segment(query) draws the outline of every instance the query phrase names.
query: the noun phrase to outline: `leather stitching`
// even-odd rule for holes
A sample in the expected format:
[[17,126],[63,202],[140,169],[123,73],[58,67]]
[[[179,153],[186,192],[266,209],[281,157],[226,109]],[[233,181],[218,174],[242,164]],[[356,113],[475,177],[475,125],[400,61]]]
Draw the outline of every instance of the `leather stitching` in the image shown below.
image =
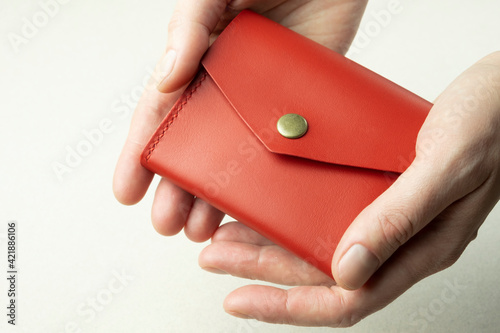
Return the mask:
[[179,114],[190,99],[191,99],[193,95],[201,85],[206,78],[208,74],[207,72],[204,72],[197,83],[192,88],[189,92],[185,92],[183,96],[183,100],[172,113],[170,119],[163,127],[158,133],[155,139],[150,145],[146,159],[148,162],[152,154],[169,128],[177,118]]

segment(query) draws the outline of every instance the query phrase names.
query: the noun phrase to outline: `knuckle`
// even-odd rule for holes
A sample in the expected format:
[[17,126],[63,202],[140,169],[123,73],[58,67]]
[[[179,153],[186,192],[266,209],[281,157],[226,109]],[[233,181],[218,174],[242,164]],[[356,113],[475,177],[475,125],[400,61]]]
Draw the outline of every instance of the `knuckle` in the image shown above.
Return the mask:
[[368,315],[368,313],[363,313],[362,311],[358,310],[354,310],[347,312],[345,316],[341,318],[340,323],[339,321],[336,325],[332,325],[332,327],[339,328],[347,328],[352,327],[355,325]]
[[138,103],[137,111],[145,122],[159,125],[161,121],[162,121],[166,114],[165,109],[161,104],[155,103],[150,100],[148,96],[143,96],[143,99]]
[[353,311],[344,319],[343,319],[339,327],[343,327],[345,328],[352,327],[363,319],[366,315],[361,314],[360,312]]
[[234,11],[240,11],[244,9],[249,8],[251,7],[254,1],[250,0],[226,0],[227,2],[227,8]]
[[169,20],[168,29],[171,33],[172,32],[180,28],[181,27],[185,24],[185,20],[183,15],[178,12],[175,12],[170,21]]
[[452,249],[445,251],[445,252],[442,257],[439,264],[439,270],[443,270],[448,268],[450,267],[457,262],[463,252],[463,249],[459,248],[452,248]]
[[233,234],[230,225],[231,221],[230,223],[223,225],[216,229],[216,230],[212,236],[211,241],[213,243],[224,241],[231,241],[232,239]]
[[211,31],[208,26],[204,22],[200,22],[181,13],[177,12],[172,17],[168,25],[168,30],[171,37],[179,31],[188,30],[200,31],[204,35],[209,36]]
[[339,315],[333,316],[334,320],[328,325],[333,328],[346,328],[354,326],[356,324],[372,312],[366,308],[366,303],[358,301],[355,301],[345,293],[333,288],[330,289],[338,303],[338,307],[335,309],[330,309]]
[[404,213],[400,211],[390,211],[388,212],[380,212],[377,216],[377,222],[382,232],[383,240],[387,247],[387,251],[393,252],[410,239],[414,234],[415,226],[413,221]]
[[428,257],[429,265],[426,270],[422,272],[423,276],[419,277],[422,278],[437,273],[446,269],[450,267],[456,263],[461,256],[466,247],[462,246],[451,246],[447,245],[436,249],[432,255]]
[[[472,240],[470,237],[467,239],[463,239],[462,241],[458,240],[455,246],[449,248],[448,250],[444,251],[444,262],[449,265],[445,266],[448,267],[456,263]],[[471,237],[475,234],[476,236],[477,234],[477,230]]]

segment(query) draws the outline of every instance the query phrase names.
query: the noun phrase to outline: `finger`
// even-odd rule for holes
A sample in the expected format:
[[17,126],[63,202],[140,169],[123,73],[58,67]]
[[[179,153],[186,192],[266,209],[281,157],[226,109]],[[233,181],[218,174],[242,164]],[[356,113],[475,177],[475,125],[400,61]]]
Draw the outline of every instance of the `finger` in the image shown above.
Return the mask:
[[223,305],[226,312],[237,317],[247,319],[254,319],[270,323],[287,324],[299,326],[341,326],[335,324],[343,313],[342,310],[342,299],[343,295],[336,289],[323,286],[303,286],[286,290],[269,286],[252,285],[242,287],[234,291],[227,296]]
[[[337,283],[345,288],[356,289],[363,285],[394,251],[414,235],[453,202],[463,197],[477,188],[489,177],[491,158],[490,149],[483,149],[490,142],[484,138],[495,137],[497,132],[497,126],[491,122],[491,111],[497,103],[490,103],[498,100],[498,94],[492,87],[492,83],[484,84],[480,79],[491,66],[483,64],[484,60],[473,66],[461,75],[443,92],[430,112],[419,134],[416,147],[417,157],[408,170],[383,194],[362,212],[347,230],[337,248],[332,261],[332,272]],[[450,112],[459,112],[459,118],[449,116]],[[476,89],[482,85],[486,89]]]
[[[484,199],[484,192],[473,192],[467,200],[456,202],[440,219],[441,223],[432,223],[400,248],[373,276],[362,288],[355,290],[347,290],[338,286],[324,287],[299,287],[287,290],[265,286],[248,286],[237,289],[227,296],[223,306],[227,312],[240,318],[252,318],[266,322],[307,326],[352,326],[366,316],[381,309],[394,300],[418,281],[454,263],[470,241],[474,239],[478,227],[485,218],[484,209],[477,203]],[[474,220],[474,228],[460,228],[451,233],[450,228],[457,225],[463,226]],[[461,289],[460,283],[455,281],[451,282]]]
[[194,76],[199,67],[199,62],[213,40],[213,33],[219,34],[241,10],[249,8],[262,13],[279,5],[285,1],[281,0],[264,1],[260,0],[239,1],[219,0],[186,0],[179,2],[169,25],[168,40],[166,50],[161,62],[162,79],[158,87],[159,91],[166,92],[174,91],[187,82]]
[[235,276],[249,279],[266,281],[286,285],[326,285],[330,286],[334,284],[333,280],[313,266],[305,262],[277,245],[267,245],[263,246],[240,242],[217,241],[208,246],[200,253],[199,260],[199,265],[204,269],[212,272],[221,273],[227,273]]
[[186,0],[179,1],[169,25],[168,40],[166,51],[161,62],[161,67],[162,79],[158,86],[158,90],[162,92],[171,92],[176,90],[191,80],[197,72],[201,58],[208,48],[210,35],[218,23],[227,6],[227,0]]
[[180,232],[184,226],[194,201],[194,197],[193,196],[164,178],[162,178],[156,190],[152,208],[152,222],[156,231],[162,235],[168,236],[172,236]]
[[498,196],[491,196],[492,189],[498,186],[493,178],[490,178],[478,188],[463,198],[455,202],[444,210],[436,219],[422,230],[422,234],[417,234],[414,238],[424,238],[425,242],[422,246],[431,246],[432,250],[426,259],[428,269],[424,270],[427,275],[433,274],[450,266],[457,261],[460,256],[469,243],[476,238],[479,228],[485,220],[497,202]]
[[113,181],[113,189],[115,196],[119,202],[128,205],[134,204],[140,201],[145,194],[153,178],[153,173],[143,167],[140,163],[140,157],[144,148],[152,135],[172,106],[182,93],[182,89],[176,92],[169,94],[162,94],[155,88],[157,80],[156,71],[155,71],[139,102],[133,115],[127,139],[121,153],[116,166]]
[[[156,67],[155,72],[140,100],[133,117],[129,133],[116,167],[113,182],[113,189],[115,196],[121,203],[129,205],[137,203],[145,194],[154,174],[140,166],[140,156],[151,135],[178,98],[196,72],[201,55],[206,51],[208,38],[209,28],[217,23],[218,18],[224,9],[224,0],[212,1],[208,0],[198,1],[190,0],[188,1],[180,1],[169,30],[169,43],[166,53]],[[167,88],[159,90],[171,92],[170,94],[162,94],[155,88],[159,85]],[[167,56],[169,50],[174,51]],[[172,71],[172,75],[167,74]]]
[[[210,45],[210,38],[213,32],[219,33],[238,12],[246,8],[250,8],[288,26],[293,27],[299,32],[327,46],[344,54],[354,37],[367,1],[349,1],[340,4],[334,1],[318,5],[318,1],[305,6],[301,3],[279,0],[264,1],[260,0],[244,0],[240,1],[218,0],[185,0],[179,2],[169,25],[167,46],[161,62],[162,79],[157,88],[163,92],[169,92],[177,90],[194,76],[198,69],[201,58]],[[301,10],[304,15],[289,15],[297,10]],[[335,18],[334,29],[321,27],[331,27],[332,17]],[[304,22],[313,20],[317,22],[314,26]],[[286,21],[287,16],[295,17],[295,20]],[[326,14],[317,16],[318,11]]]
[[451,174],[445,175],[438,174],[433,170],[421,165],[414,165],[408,170],[383,194],[369,206],[360,213],[345,233],[335,252],[332,262],[332,273],[338,284],[347,289],[359,289],[381,265],[401,246],[418,232],[447,207],[455,201],[462,197],[479,185],[474,183],[464,185],[455,183],[455,179],[450,179]]
[[212,242],[218,242],[222,241],[231,242],[238,242],[264,246],[265,245],[276,245],[269,240],[253,230],[239,222],[234,222],[230,222],[223,225],[218,228],[212,237]]
[[185,235],[191,240],[197,242],[203,242],[211,238],[217,228],[221,222],[225,214],[199,198],[196,198],[190,211],[185,226]]

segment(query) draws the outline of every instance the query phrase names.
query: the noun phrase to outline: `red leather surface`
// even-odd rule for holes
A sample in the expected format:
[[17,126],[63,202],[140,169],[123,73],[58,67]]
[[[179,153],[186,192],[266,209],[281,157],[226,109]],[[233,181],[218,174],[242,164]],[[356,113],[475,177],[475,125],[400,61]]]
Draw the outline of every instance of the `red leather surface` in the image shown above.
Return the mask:
[[[169,113],[145,149],[141,162],[146,167],[206,201],[280,245],[313,264],[331,277],[330,265],[334,250],[345,230],[359,212],[390,186],[398,175],[389,171],[404,171],[398,155],[407,159],[414,154],[415,138],[431,104],[359,66],[253,13],[245,11],[226,30],[208,52],[203,62],[210,74],[203,69]],[[292,112],[301,114],[309,121],[310,129],[304,137],[296,140],[284,139],[275,130],[279,115]]]
[[[272,21],[249,11],[239,15],[217,40],[203,59],[203,65],[242,118],[270,151],[327,162],[386,171],[403,172],[411,161],[418,131],[432,105],[423,99],[344,57]],[[302,139],[294,141],[278,135],[275,124],[279,117],[288,113],[301,114],[309,123],[309,131]]]

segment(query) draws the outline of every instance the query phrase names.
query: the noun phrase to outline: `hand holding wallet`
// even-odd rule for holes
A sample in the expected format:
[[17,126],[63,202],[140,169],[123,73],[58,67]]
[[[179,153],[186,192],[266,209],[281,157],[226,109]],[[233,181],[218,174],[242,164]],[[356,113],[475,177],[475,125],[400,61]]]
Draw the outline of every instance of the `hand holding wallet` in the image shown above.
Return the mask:
[[250,11],[243,11],[224,31],[204,56],[199,73],[168,114],[144,150],[141,161],[144,167],[168,179],[185,190],[197,196],[312,264],[331,277],[331,260],[338,242],[349,225],[360,212],[389,187],[413,160],[417,134],[432,105],[419,97],[348,59],[278,24]]

